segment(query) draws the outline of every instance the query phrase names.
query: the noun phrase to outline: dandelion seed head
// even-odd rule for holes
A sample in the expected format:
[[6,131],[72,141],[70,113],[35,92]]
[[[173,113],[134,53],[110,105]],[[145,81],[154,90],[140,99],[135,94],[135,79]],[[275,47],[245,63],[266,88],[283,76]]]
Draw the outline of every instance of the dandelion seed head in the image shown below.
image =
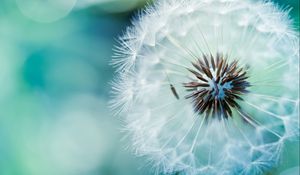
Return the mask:
[[126,125],[126,130],[132,141],[132,147],[136,155],[143,156],[148,159],[156,173],[180,173],[188,175],[198,175],[241,174],[245,175],[262,174],[276,166],[280,158],[281,152],[286,140],[299,140],[299,55],[298,34],[293,30],[292,23],[288,16],[288,10],[278,8],[272,3],[268,1],[208,0],[157,0],[153,6],[149,6],[133,20],[133,26],[128,28],[116,49],[116,54],[113,63],[117,68],[117,77],[113,84],[113,95],[112,106],[123,118]]

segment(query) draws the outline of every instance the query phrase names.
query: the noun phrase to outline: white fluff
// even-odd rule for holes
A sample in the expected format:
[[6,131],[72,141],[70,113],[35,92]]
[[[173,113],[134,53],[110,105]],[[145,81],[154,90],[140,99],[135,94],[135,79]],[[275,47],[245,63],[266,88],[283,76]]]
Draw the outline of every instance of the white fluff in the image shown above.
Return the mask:
[[[112,63],[117,66],[118,76],[113,84],[113,97],[112,104],[113,108],[123,116],[126,124],[126,128],[132,139],[132,147],[137,155],[147,157],[155,169],[156,173],[172,173],[177,172],[188,175],[225,175],[240,174],[251,175],[260,174],[273,168],[279,160],[281,151],[286,139],[299,139],[299,40],[298,33],[293,30],[287,12],[281,10],[269,1],[233,0],[158,0],[154,5],[147,8],[133,21],[133,26],[128,28],[125,34],[120,40],[120,45],[116,47],[116,57]],[[201,57],[202,53],[206,54],[219,52],[227,54],[230,60],[236,59],[244,66],[249,66],[249,81],[253,86],[249,88],[250,92],[243,96],[244,100],[239,102],[242,107],[258,124],[252,123],[248,124],[242,121],[242,116],[235,110],[233,117],[227,120],[205,122],[203,116],[194,112],[192,103],[183,97],[188,94],[182,84],[189,81],[192,76],[185,68],[191,68],[194,57]],[[172,83],[181,99],[176,99],[170,88]]]

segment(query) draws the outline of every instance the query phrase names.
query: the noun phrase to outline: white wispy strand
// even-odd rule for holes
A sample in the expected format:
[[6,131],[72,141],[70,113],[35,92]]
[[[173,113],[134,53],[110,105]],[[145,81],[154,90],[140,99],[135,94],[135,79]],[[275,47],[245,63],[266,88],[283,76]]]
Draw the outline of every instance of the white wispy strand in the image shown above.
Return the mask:
[[[115,49],[115,56],[113,63],[117,68],[117,77],[113,83],[113,99],[111,104],[117,113],[123,116],[126,126],[126,130],[132,140],[132,147],[137,155],[147,157],[155,169],[155,173],[179,173],[189,175],[229,175],[236,174],[249,175],[262,174],[275,166],[280,159],[281,151],[287,139],[292,140],[299,140],[299,35],[294,29],[288,15],[289,9],[280,9],[270,1],[234,0],[157,0],[154,5],[148,7],[133,20],[132,25],[119,40],[120,44]],[[217,52],[227,54],[229,60],[238,60],[240,65],[248,68],[249,82],[251,86],[248,94],[243,95],[244,101],[238,101],[241,107],[251,118],[250,122],[246,115],[234,109],[232,118],[206,122],[204,114],[194,112],[193,104],[183,97],[188,94],[182,83],[188,82],[193,76],[186,68],[192,68],[191,62],[205,54],[216,54]],[[180,98],[176,99],[171,89],[170,84],[174,86]]]

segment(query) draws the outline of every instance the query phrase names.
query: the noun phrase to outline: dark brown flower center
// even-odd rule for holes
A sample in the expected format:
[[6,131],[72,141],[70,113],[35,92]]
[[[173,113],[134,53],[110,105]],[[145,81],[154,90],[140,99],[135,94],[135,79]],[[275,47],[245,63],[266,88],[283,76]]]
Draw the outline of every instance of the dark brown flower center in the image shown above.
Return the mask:
[[232,116],[232,108],[240,109],[240,107],[236,100],[243,100],[240,96],[248,92],[247,89],[251,84],[247,81],[248,77],[245,69],[238,66],[238,61],[228,62],[227,57],[221,54],[217,54],[215,57],[206,55],[192,63],[194,69],[188,69],[195,77],[195,79],[188,83],[184,83],[184,87],[192,93],[184,97],[187,99],[192,99],[193,104],[196,112],[198,112],[201,114],[206,113],[206,116],[218,117],[219,119],[224,118],[228,118],[228,116]]

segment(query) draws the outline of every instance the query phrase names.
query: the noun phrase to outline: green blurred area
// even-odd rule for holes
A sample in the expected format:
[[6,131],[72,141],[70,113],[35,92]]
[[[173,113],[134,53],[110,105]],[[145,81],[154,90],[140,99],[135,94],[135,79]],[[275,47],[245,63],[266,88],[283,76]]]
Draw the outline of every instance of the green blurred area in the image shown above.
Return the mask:
[[[108,108],[110,85],[113,75],[113,69],[109,64],[111,60],[113,46],[117,44],[116,40],[130,23],[131,16],[146,3],[142,0],[88,0],[48,1],[30,0],[26,1],[18,0],[0,0],[0,7],[0,156],[0,175],[124,175],[142,175],[151,174],[150,168],[139,158],[134,157],[126,148],[129,143],[120,139],[124,136],[118,132],[122,125],[119,118],[112,116]],[[296,26],[299,30],[299,2],[295,0],[275,0],[281,7],[293,7],[291,14]],[[289,156],[277,172],[297,165],[298,159],[290,152],[285,151]],[[297,147],[292,145],[288,149],[298,153]]]

